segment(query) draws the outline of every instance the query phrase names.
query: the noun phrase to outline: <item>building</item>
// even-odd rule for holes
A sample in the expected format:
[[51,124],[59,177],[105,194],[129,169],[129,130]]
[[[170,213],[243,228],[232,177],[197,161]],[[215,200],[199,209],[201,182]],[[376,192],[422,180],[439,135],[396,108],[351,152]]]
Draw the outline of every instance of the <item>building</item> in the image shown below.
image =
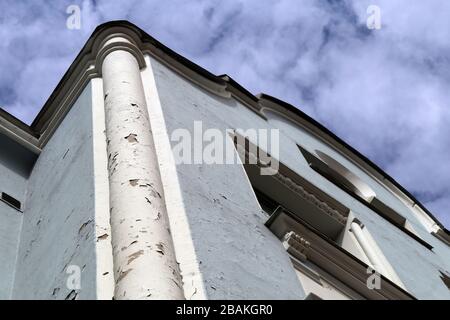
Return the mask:
[[[180,56],[128,22],[116,21],[98,26],[30,127],[5,112],[0,112],[0,299],[188,299],[449,299],[450,239],[448,230],[406,190],[362,155],[298,109],[268,95],[254,96],[226,75],[216,76]],[[220,148],[232,160],[222,161]]]

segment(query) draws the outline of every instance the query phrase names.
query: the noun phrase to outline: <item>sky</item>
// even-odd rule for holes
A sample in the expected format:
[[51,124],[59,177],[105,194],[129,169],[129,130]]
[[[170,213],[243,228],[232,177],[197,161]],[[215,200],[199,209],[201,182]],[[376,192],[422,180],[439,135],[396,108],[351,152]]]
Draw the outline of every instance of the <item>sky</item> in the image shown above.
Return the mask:
[[[264,92],[294,105],[323,124],[378,165],[418,198],[446,227],[450,226],[450,0],[369,0],[330,0],[226,1],[222,0],[128,1],[90,0],[30,1],[0,0],[0,106],[26,123],[31,123],[96,26],[105,21],[123,19],[129,20],[172,49],[215,74],[228,74],[254,94]],[[79,29],[67,29],[67,8],[71,5],[79,5],[81,16]],[[368,9],[371,4],[379,7],[380,29],[369,29],[366,20],[374,17],[375,12]]]

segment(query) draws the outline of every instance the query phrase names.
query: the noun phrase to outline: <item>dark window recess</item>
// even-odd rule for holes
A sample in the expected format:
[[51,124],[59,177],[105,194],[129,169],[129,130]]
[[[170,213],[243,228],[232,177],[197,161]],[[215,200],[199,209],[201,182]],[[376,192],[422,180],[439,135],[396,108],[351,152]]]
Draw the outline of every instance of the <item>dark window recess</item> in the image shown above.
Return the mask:
[[406,219],[391,208],[379,200],[375,197],[369,201],[362,196],[355,186],[354,186],[337,172],[315,156],[298,145],[298,147],[311,168],[360,202],[364,204],[379,215],[390,222],[394,225],[426,247],[431,251],[433,247],[422,239],[410,231],[405,227]]
[[1,195],[1,200],[6,203],[15,208],[18,210],[21,210],[21,202],[13,197],[4,192],[2,192]]
[[449,290],[450,288],[450,278],[448,274],[441,271],[440,270],[441,275],[440,277],[444,283],[447,287]]
[[262,192],[257,189],[254,189],[255,194],[260,204],[262,209],[269,215],[270,215],[276,210],[279,205],[277,202]]
[[305,298],[305,300],[324,300],[321,298],[317,295],[313,293],[309,293]]
[[404,227],[406,222],[406,218],[405,218],[399,214],[394,210],[388,206],[386,205],[375,197],[370,203],[370,206],[374,208],[383,213],[383,215],[387,218],[393,223],[400,227]]
[[364,196],[358,188],[340,173],[332,168],[327,164],[312,154],[301,147],[297,145],[299,148],[302,154],[312,169],[346,192],[363,200],[367,202]]

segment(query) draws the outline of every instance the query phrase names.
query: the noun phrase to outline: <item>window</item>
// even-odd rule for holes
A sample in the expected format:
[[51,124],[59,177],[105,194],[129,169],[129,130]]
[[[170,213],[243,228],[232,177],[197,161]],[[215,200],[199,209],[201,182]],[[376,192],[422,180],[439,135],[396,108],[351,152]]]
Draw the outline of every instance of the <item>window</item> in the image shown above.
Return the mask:
[[21,209],[21,202],[8,194],[2,191],[0,200],[12,207],[20,211]]
[[324,153],[318,150],[315,151],[316,155],[311,153],[302,147],[298,145],[300,151],[312,169],[318,173],[354,198],[359,201],[403,231],[420,243],[431,250],[432,246],[419,237],[419,236],[408,221],[401,215],[381,201],[376,197],[376,193],[363,181],[341,164]]
[[262,175],[259,161],[255,164],[249,164],[246,160],[250,155],[246,154],[251,150],[256,153],[259,149],[247,140],[245,142],[245,149],[241,146],[235,147],[243,160],[245,170],[262,209],[270,215],[281,203],[284,207],[300,216],[318,229],[332,239],[337,239],[345,226],[349,210],[339,202],[318,188],[313,185],[281,163],[279,163],[278,170],[274,175]]
[[[368,202],[371,202],[376,196],[375,192],[373,191],[371,187],[344,166],[326,154],[320,151],[321,150],[316,150],[316,153],[321,160],[327,165],[330,170],[325,169],[325,173],[329,172],[328,173],[336,182],[336,183],[341,185],[352,193],[356,194]],[[318,169],[322,168],[318,165]]]
[[[309,293],[323,299],[333,297],[341,299],[359,299],[364,298],[375,299],[397,295],[411,298],[402,288],[389,279],[398,280],[391,276],[390,270],[382,270],[383,279],[389,283],[388,288],[402,293],[386,293],[382,294],[367,292],[366,280],[368,276],[367,270],[372,264],[389,265],[385,259],[371,260],[356,239],[349,229],[353,216],[349,209],[320,189],[281,163],[276,173],[272,175],[262,175],[257,161],[253,164],[243,161],[245,170],[261,207],[267,214],[269,218],[266,224],[282,242],[290,256],[300,281]],[[249,150],[258,150],[246,140],[244,149],[241,145],[237,149],[242,159],[250,158]],[[332,255],[339,255],[343,260],[338,263]],[[383,256],[377,246],[375,250],[378,255]],[[354,279],[354,273],[358,273],[358,280]],[[367,229],[363,227],[366,239]],[[318,249],[310,251],[310,247]],[[308,237],[302,237],[306,233]]]

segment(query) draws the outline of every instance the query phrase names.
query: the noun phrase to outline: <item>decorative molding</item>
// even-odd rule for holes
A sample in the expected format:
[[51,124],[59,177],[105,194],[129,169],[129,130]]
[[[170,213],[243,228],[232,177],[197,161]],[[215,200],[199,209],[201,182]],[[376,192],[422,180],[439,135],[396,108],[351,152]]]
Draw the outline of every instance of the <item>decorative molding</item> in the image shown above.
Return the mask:
[[74,79],[74,85],[68,87],[65,95],[61,97],[60,107],[56,109],[52,116],[48,121],[45,126],[45,128],[41,134],[39,139],[37,143],[38,148],[43,149],[54,133],[62,121],[87,85],[88,85],[91,79],[98,77],[95,67],[92,65],[86,69],[85,72],[76,79]]
[[[303,199],[307,201],[313,205],[320,210],[320,211],[336,220],[342,224],[346,224],[348,214],[345,212],[341,212],[337,209],[327,202],[318,198],[315,194],[306,189],[292,179],[282,174],[279,169],[278,171],[274,171],[272,177],[282,184],[290,190],[298,195]],[[245,161],[245,164],[254,164],[261,168],[267,169],[271,165],[261,161],[259,157],[243,146],[235,142],[235,146],[238,152]],[[262,151],[260,148],[256,146],[258,153]],[[271,161],[277,161],[279,160],[273,159]],[[244,139],[250,143],[248,139]]]
[[303,187],[291,179],[285,176],[278,172],[273,177],[278,181],[305,200],[312,204],[325,214],[333,218],[343,224],[345,224],[348,218],[342,213],[330,206],[327,202],[323,201],[313,194],[308,191]]
[[4,134],[11,139],[16,142],[23,146],[27,149],[34,153],[34,154],[39,155],[41,151],[38,139],[28,132],[22,129],[18,126],[14,124],[8,119],[0,114],[0,132]]
[[146,64],[144,56],[142,52],[138,46],[130,36],[125,33],[117,33],[109,35],[103,40],[99,50],[96,56],[95,65],[96,72],[97,76],[102,77],[102,63],[106,56],[113,52],[118,50],[125,51],[129,52],[135,57],[140,69],[145,68]]
[[306,261],[307,259],[307,255],[308,251],[310,248],[310,242],[308,241],[303,237],[297,234],[293,231],[289,231],[291,232],[286,233],[283,239],[283,245],[288,252],[296,258],[301,261]]
[[[368,299],[385,300],[406,300],[415,299],[415,297],[393,282],[382,275],[380,289],[373,290],[367,287],[367,280],[369,275],[367,272],[369,266],[365,263],[354,256],[330,239],[322,235],[304,221],[300,219],[294,214],[284,209],[275,212],[266,223],[266,226],[284,243],[287,236],[292,244],[296,244],[301,250],[305,250],[308,261],[316,265],[335,278],[345,284],[357,293]],[[293,229],[296,236],[289,235]],[[301,260],[292,254],[293,250],[290,252],[296,259]]]
[[153,58],[179,75],[191,82],[197,85],[203,89],[219,97],[228,99],[232,97],[232,93],[228,90],[228,86],[226,82],[221,83],[217,83],[210,80],[198,74],[198,73],[187,67],[183,64],[169,56],[160,50],[156,47],[148,43],[143,43],[142,53],[150,55]]

